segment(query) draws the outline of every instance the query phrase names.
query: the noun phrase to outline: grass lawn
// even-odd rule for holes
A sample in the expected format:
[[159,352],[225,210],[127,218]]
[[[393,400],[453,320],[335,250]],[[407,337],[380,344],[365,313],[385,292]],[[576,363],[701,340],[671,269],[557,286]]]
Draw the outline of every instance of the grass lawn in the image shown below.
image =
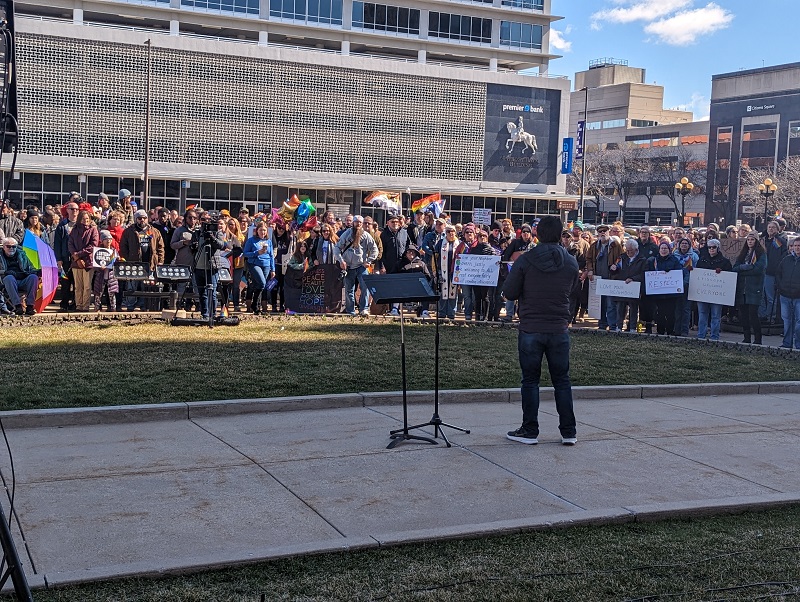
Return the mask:
[[[302,318],[243,322],[239,327],[179,328],[160,323],[71,323],[3,329],[0,344],[4,369],[0,372],[1,410],[153,403],[393,390],[400,390],[399,323]],[[572,373],[574,385],[717,382],[797,379],[798,361],[734,349],[639,337],[602,336],[580,331],[573,334]],[[441,326],[440,386],[445,389],[516,387],[519,383],[515,329],[450,325]],[[429,324],[410,324],[405,328],[410,390],[432,389],[434,327]],[[546,374],[542,384],[550,384]]]
[[784,600],[800,598],[800,507],[706,519],[596,527],[583,527],[499,537],[404,546],[379,550],[288,559],[241,568],[156,579],[123,580],[36,592],[36,602],[200,602],[258,602],[264,593],[265,600],[320,601],[422,600],[451,601],[545,601],[596,602],[622,600],[681,602],[701,600]]

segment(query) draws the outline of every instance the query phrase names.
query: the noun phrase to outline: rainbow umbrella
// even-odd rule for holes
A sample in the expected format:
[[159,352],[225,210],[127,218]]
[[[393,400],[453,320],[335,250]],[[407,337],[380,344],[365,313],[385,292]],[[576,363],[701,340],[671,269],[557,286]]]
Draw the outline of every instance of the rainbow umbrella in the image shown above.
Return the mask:
[[40,285],[34,306],[37,313],[41,313],[44,308],[48,306],[55,296],[58,283],[58,271],[57,262],[53,250],[39,237],[26,230],[22,245],[24,251],[35,268],[41,270]]

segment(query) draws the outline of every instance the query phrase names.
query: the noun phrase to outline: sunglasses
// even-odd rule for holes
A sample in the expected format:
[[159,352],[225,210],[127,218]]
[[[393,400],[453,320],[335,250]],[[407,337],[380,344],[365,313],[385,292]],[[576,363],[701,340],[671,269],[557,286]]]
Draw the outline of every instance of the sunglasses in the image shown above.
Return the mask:
[[566,234],[566,233],[561,235],[562,238],[572,238],[572,235],[570,234]]
[[3,244],[4,248],[12,250],[16,250],[17,246],[18,245],[4,245]]

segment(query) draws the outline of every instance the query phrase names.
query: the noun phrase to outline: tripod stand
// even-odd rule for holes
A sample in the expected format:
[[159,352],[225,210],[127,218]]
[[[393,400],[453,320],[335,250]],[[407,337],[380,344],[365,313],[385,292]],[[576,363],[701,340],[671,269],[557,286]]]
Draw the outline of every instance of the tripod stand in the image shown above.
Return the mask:
[[[452,447],[441,427],[451,428],[469,434],[467,429],[444,423],[439,416],[439,316],[437,311],[435,340],[434,413],[430,421],[412,426],[408,426],[408,414],[403,302],[436,302],[440,298],[432,289],[426,278],[417,273],[377,275],[363,276],[364,282],[377,303],[400,303],[401,343],[401,365],[403,396],[403,428],[390,431],[390,442],[387,448],[392,449],[402,441],[414,440],[437,444],[436,438],[441,435],[447,446]],[[434,438],[410,434],[411,430],[422,428],[427,426],[434,426]]]

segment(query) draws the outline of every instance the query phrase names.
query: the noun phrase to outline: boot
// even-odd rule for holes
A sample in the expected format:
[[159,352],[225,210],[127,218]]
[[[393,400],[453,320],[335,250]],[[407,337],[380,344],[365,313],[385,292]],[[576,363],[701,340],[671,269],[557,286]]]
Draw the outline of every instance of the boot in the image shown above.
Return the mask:
[[749,329],[745,330],[744,331],[744,338],[742,342],[748,344],[752,343],[751,342],[751,332]]
[[762,338],[760,334],[756,334],[754,338],[754,344],[758,345],[762,345]]
[[261,314],[261,291],[253,291],[252,299],[251,310],[254,315],[258,315]]

